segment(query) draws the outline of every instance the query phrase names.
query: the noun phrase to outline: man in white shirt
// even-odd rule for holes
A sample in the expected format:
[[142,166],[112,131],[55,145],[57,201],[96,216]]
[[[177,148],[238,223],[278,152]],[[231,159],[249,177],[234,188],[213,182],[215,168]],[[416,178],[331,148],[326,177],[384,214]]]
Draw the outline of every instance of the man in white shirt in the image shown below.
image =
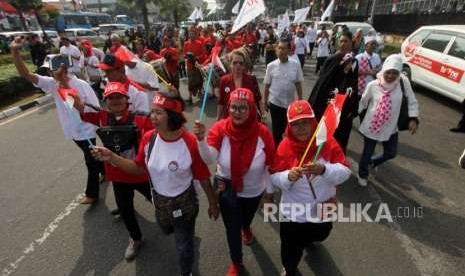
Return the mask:
[[147,96],[148,102],[151,103],[155,94],[159,89],[159,84],[157,76],[152,73],[149,68],[151,65],[140,60],[135,58],[130,62],[126,62],[125,71],[127,77],[136,82],[142,87],[144,88]]
[[[15,65],[20,76],[28,80],[35,86],[42,89],[45,93],[53,95],[59,120],[64,132],[66,138],[74,141],[84,153],[85,162],[88,170],[87,185],[85,195],[80,201],[81,204],[90,204],[98,201],[99,191],[99,173],[103,173],[103,166],[101,162],[93,158],[90,152],[90,146],[96,145],[96,128],[94,125],[87,123],[81,121],[79,113],[75,110],[66,105],[59,92],[60,89],[74,89],[78,94],[82,102],[90,104],[99,108],[99,102],[94,92],[88,83],[75,77],[69,73],[66,67],[62,64],[58,70],[51,71],[52,77],[46,77],[31,73],[23,61],[19,50],[22,46],[22,40],[17,37],[11,45],[11,51]],[[86,106],[86,112],[92,112],[93,110]],[[46,60],[44,67],[50,68]]]
[[309,51],[308,56],[311,57],[317,38],[317,31],[314,27],[314,23],[312,22],[308,28],[307,30],[306,37],[309,47]]
[[291,45],[289,40],[281,40],[278,45],[276,53],[277,52],[278,59],[268,64],[266,71],[264,82],[265,86],[265,106],[267,110],[269,110],[271,116],[273,136],[277,146],[281,140],[287,124],[287,109],[290,104],[295,101],[295,92],[297,92],[297,96],[300,101],[302,98],[302,91],[303,73],[299,62],[289,58],[289,54],[291,50]]
[[377,42],[375,37],[365,37],[365,52],[357,55],[356,58],[358,62],[358,92],[361,96],[364,92],[367,84],[376,78],[376,74],[380,71],[382,64],[380,56],[373,51],[376,49]]
[[259,37],[258,42],[259,56],[263,57],[264,56],[265,48],[265,40],[267,37],[268,36],[263,24],[260,24],[258,29]]
[[81,53],[79,49],[75,46],[71,44],[69,38],[64,35],[60,38],[63,45],[60,49],[59,53],[63,55],[68,55],[71,57],[72,61],[72,65],[69,69],[68,67],[68,72],[73,74],[81,78],[82,78],[81,73],[81,65],[80,61],[81,57]]
[[148,114],[150,111],[150,105],[144,88],[134,81],[128,78],[125,73],[125,63],[119,58],[112,54],[106,54],[102,62],[96,66],[104,71],[105,75],[110,82],[120,82],[128,86],[129,106],[129,110]]

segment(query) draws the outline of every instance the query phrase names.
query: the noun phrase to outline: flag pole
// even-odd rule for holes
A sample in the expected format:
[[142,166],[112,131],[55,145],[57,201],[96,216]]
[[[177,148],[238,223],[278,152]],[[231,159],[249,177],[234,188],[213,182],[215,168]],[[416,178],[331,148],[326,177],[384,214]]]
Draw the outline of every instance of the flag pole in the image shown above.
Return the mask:
[[203,120],[203,116],[205,111],[206,103],[209,91],[212,74],[214,66],[212,61],[210,64],[209,69],[207,81],[205,84],[204,89],[204,95],[201,110],[199,116],[199,120],[201,121]]
[[318,124],[317,128],[313,134],[312,138],[310,140],[302,157],[299,163],[299,167],[302,167],[304,161],[310,149],[312,144],[315,139],[317,134],[319,131],[321,127],[322,121],[324,124],[324,115],[320,120]]

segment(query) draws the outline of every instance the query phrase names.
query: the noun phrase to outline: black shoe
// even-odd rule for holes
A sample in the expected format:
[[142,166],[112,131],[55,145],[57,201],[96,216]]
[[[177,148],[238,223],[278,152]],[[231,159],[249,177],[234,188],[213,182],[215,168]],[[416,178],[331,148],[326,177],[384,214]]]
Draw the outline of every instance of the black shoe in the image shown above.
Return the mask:
[[450,131],[453,132],[464,132],[465,134],[465,127],[454,127],[456,128],[451,128]]
[[111,210],[110,213],[111,215],[115,217],[120,216],[120,212],[119,209],[113,209],[115,210]]

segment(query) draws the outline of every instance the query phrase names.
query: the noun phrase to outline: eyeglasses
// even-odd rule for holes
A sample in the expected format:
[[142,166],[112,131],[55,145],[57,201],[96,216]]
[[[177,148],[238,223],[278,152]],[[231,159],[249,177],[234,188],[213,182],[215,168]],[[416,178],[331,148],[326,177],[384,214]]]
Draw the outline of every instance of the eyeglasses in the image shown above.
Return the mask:
[[239,61],[235,61],[234,60],[233,65],[243,65],[243,62]]
[[230,112],[234,112],[245,113],[249,109],[247,105],[230,105],[229,110]]

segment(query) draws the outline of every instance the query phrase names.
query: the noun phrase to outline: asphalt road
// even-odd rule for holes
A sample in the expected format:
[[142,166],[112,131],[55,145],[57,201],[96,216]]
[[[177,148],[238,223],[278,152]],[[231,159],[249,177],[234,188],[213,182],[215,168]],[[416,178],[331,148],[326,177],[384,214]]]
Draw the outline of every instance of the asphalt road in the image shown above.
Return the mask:
[[[100,203],[90,207],[77,204],[77,198],[83,191],[85,179],[85,168],[81,152],[73,143],[64,139],[53,104],[0,122],[1,145],[0,150],[0,222],[0,268],[3,275],[177,275],[176,256],[173,237],[163,235],[154,221],[154,208],[138,194],[135,200],[138,217],[146,242],[138,257],[133,262],[126,262],[123,256],[129,237],[122,221],[111,217],[108,212],[115,207],[112,189],[108,184],[102,184]],[[420,105],[421,121],[419,132],[413,136],[407,133],[401,133],[398,157],[380,167],[371,177],[367,188],[360,187],[353,176],[338,189],[338,201],[344,204],[344,211],[348,212],[350,203],[374,204],[368,213],[374,217],[381,203],[387,204],[394,221],[347,223],[343,222],[335,223],[332,233],[326,241],[307,249],[299,268],[302,275],[465,275],[465,202],[465,171],[457,166],[457,159],[465,146],[465,134],[450,133],[447,128],[455,125],[460,116],[459,105],[422,88],[415,88]],[[201,194],[201,210],[197,222],[195,243],[197,258],[194,274],[208,276],[225,275],[230,260],[222,220],[208,221],[205,197]],[[265,223],[261,211],[256,215],[253,225],[256,241],[252,246],[244,248],[244,262],[248,275],[278,275],[281,270],[279,228],[278,223]],[[355,127],[351,137],[348,154],[355,171],[362,147],[362,140]],[[304,98],[306,99],[315,80],[313,59],[305,68]],[[212,123],[216,114],[214,102],[210,101],[207,108],[207,125]],[[199,106],[195,105],[187,111],[190,124],[198,117]],[[260,79],[264,74],[264,64],[258,64],[254,70]]]

